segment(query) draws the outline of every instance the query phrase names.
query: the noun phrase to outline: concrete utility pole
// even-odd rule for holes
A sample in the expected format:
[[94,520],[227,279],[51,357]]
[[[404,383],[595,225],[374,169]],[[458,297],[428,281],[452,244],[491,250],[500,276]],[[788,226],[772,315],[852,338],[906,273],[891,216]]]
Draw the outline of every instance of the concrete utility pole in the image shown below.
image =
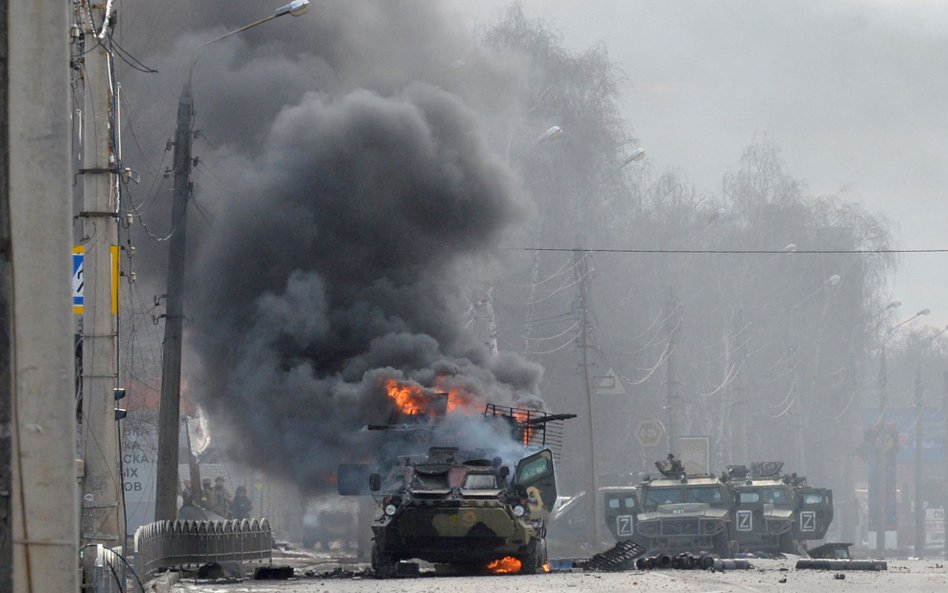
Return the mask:
[[744,308],[738,308],[734,313],[732,336],[733,365],[738,373],[734,380],[733,393],[733,412],[731,419],[737,426],[731,437],[737,442],[733,444],[732,453],[736,458],[731,458],[730,463],[749,463],[748,454],[749,422],[747,374],[743,369],[747,356],[747,348],[748,334]]
[[886,461],[887,451],[880,445],[886,440],[884,417],[887,398],[887,379],[885,338],[890,334],[887,333],[883,338],[880,356],[880,367],[878,379],[879,397],[879,433],[877,437],[877,442],[873,444],[876,450],[876,538],[876,549],[880,558],[884,557],[885,548],[887,492],[887,472]]
[[922,441],[923,435],[922,400],[924,389],[921,376],[920,364],[916,367],[915,388],[915,407],[916,417],[914,457],[914,483],[915,554],[916,558],[923,558],[925,547],[925,511],[923,507],[922,486]]
[[576,238],[576,247],[573,252],[575,277],[579,287],[580,335],[581,364],[586,407],[586,412],[589,454],[587,462],[588,474],[586,497],[587,518],[593,550],[597,550],[603,540],[602,531],[603,519],[599,511],[600,506],[599,493],[594,408],[591,389],[591,380],[589,350],[592,346],[590,342],[589,291],[589,253],[582,251],[583,236],[579,234]]
[[914,315],[888,329],[881,338],[880,351],[880,364],[878,376],[879,410],[879,425],[878,441],[875,445],[877,458],[876,471],[876,483],[877,493],[875,497],[877,502],[876,509],[876,548],[880,558],[884,557],[887,521],[887,509],[889,497],[895,495],[895,490],[890,491],[887,477],[889,472],[888,463],[889,449],[898,445],[886,431],[885,420],[885,415],[887,404],[887,342],[897,329],[923,316],[930,314],[930,309],[926,308],[919,311]]
[[117,222],[119,211],[117,136],[114,84],[110,74],[111,58],[108,40],[111,16],[105,12],[112,3],[95,3],[83,0],[81,14],[92,16],[92,22],[83,22],[84,50],[84,124],[82,152],[83,206],[79,214],[83,224],[81,242],[84,246],[84,311],[82,321],[82,454],[84,462],[81,535],[84,544],[98,543],[108,547],[125,546],[125,529],[122,468],[119,452],[119,428],[115,413],[115,389],[117,385],[118,239]]
[[[0,426],[10,426],[12,421],[13,389],[12,372],[14,343],[12,338],[13,310],[12,294],[13,274],[11,252],[9,248],[0,249]],[[12,477],[12,440],[11,431],[2,431],[0,435],[0,591],[7,592],[13,590],[13,571]],[[0,246],[10,246],[10,203],[9,154],[11,146],[8,116],[8,110],[4,109],[0,111],[0,135],[3,139],[3,147],[0,151],[0,221]],[[8,28],[8,11],[4,10],[0,12],[0,105],[9,105],[9,48],[7,32]]]
[[172,236],[169,242],[169,251],[165,322],[158,430],[155,520],[174,520],[177,514],[180,395],[182,328],[184,314],[183,289],[185,268],[187,207],[191,192],[192,149],[194,112],[191,86],[193,70],[204,48],[211,44],[282,16],[299,16],[307,12],[310,6],[309,0],[295,0],[276,9],[272,14],[226,33],[202,44],[195,49],[191,62],[187,81],[183,86],[179,99],[173,157],[174,181],[172,212]]
[[186,241],[187,204],[191,193],[192,139],[193,106],[189,81],[183,88],[179,99],[173,161],[174,173],[174,185],[172,209],[172,236],[169,242],[165,326],[163,349],[158,435],[155,520],[175,520],[177,511],[176,500],[178,489],[178,464],[181,362],[183,307],[183,293]]
[[478,300],[472,307],[473,313],[473,317],[472,324],[478,339],[482,344],[486,345],[491,356],[495,356],[499,353],[498,344],[498,334],[495,314],[493,304],[493,287],[490,282],[485,282],[484,293],[484,297]]
[[[945,438],[943,438],[943,458],[946,464],[945,471],[945,482],[948,483],[948,372],[944,372],[943,375],[944,388],[942,404],[942,412],[945,418]],[[944,558],[948,561],[948,511],[948,488],[942,488],[943,497],[942,504],[944,532],[944,541],[946,544],[944,547]]]
[[678,442],[680,435],[680,423],[682,419],[682,403],[680,388],[676,373],[676,351],[680,329],[678,313],[679,304],[676,299],[674,288],[669,287],[664,311],[666,332],[668,336],[668,342],[666,358],[666,387],[665,418],[668,452],[677,456],[681,453],[678,449]]
[[0,444],[4,474],[13,473],[9,484],[0,484],[0,548],[0,591],[17,593],[78,592],[78,492],[76,479],[73,318],[71,309],[69,256],[72,244],[72,172],[70,153],[69,3],[10,0],[1,12],[0,93],[2,137],[0,225],[0,314],[0,397],[11,422],[1,419]]
[[915,393],[916,423],[914,471],[915,541],[915,556],[923,559],[925,551],[925,518],[926,512],[923,501],[923,492],[922,443],[924,435],[922,402],[924,394],[924,387],[921,370],[921,360],[922,354],[929,344],[948,330],[948,325],[945,328],[926,339],[919,347],[916,362]]

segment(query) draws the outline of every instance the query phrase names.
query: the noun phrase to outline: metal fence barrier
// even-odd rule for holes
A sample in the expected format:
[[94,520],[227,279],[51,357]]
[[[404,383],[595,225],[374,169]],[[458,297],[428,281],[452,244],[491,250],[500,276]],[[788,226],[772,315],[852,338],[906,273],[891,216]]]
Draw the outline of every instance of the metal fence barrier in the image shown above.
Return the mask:
[[234,561],[241,562],[272,561],[272,535],[268,519],[220,521],[159,521],[138,527],[134,537],[135,563],[138,574],[143,579],[161,569],[197,566],[216,561]]
[[92,589],[95,593],[124,593],[126,589],[127,578],[129,573],[125,564],[119,554],[113,550],[100,544],[87,546],[94,552],[88,552],[93,554]]

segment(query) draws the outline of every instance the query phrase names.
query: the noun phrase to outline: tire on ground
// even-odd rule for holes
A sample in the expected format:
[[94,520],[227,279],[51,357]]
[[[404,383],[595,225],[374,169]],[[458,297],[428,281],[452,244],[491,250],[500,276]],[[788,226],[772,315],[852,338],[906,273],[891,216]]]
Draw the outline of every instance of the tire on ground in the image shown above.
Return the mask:
[[379,548],[378,542],[374,542],[371,551],[371,565],[376,579],[386,579],[395,576],[397,565],[397,561],[390,556],[382,552]]

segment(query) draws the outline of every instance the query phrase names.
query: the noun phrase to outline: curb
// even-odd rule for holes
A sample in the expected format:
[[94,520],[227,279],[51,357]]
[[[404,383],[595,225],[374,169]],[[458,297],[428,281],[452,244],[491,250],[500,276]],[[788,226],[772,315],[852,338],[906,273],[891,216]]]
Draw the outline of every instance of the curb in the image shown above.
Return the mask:
[[179,580],[179,572],[168,572],[148,581],[147,582],[145,588],[148,593],[171,593],[173,587]]

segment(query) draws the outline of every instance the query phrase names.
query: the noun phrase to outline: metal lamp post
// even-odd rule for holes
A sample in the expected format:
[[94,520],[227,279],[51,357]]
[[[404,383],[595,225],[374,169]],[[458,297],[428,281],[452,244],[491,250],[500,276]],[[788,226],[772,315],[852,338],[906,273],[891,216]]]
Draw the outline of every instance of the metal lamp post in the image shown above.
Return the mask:
[[298,16],[309,10],[309,0],[296,0],[277,9],[273,14],[206,42],[196,48],[189,68],[188,77],[179,99],[173,157],[174,175],[172,214],[172,235],[169,241],[169,253],[162,365],[162,375],[159,412],[155,520],[172,520],[176,518],[176,500],[178,488],[178,464],[182,328],[183,316],[183,292],[186,243],[187,202],[191,192],[192,144],[193,134],[192,127],[194,114],[191,84],[194,67],[203,54],[198,52],[211,44],[281,16]]
[[[813,370],[810,391],[815,394],[817,385],[819,365],[821,358],[821,350],[829,303],[828,289],[837,286],[841,281],[841,276],[837,274],[832,274],[816,289],[792,306],[790,310],[791,325],[793,322],[793,318],[798,308],[818,295],[822,293],[824,297],[818,325],[818,334],[814,346]],[[801,393],[797,395],[792,412],[791,422],[794,444],[795,465],[798,471],[806,471],[805,442],[803,428],[806,420],[805,395]]]
[[915,393],[915,407],[916,417],[915,421],[914,476],[915,556],[921,559],[924,555],[925,547],[925,511],[923,507],[922,484],[922,449],[921,445],[923,433],[922,400],[924,389],[921,373],[921,358],[923,349],[948,330],[948,325],[944,328],[926,339],[920,344],[916,362]]
[[[860,369],[860,364],[862,349],[857,352],[856,341],[856,332],[862,330],[862,336],[873,335],[884,320],[884,315],[888,312],[901,306],[902,301],[896,300],[891,302],[868,317],[854,324],[850,331],[849,344],[849,353],[854,392],[851,396],[854,400],[859,397],[860,390],[857,377],[861,376]],[[842,482],[845,486],[846,498],[841,500],[841,515],[842,533],[850,534],[847,540],[858,537],[858,515],[854,483],[852,464],[844,464],[844,476]],[[862,438],[861,428],[861,421],[856,414],[849,414],[849,420],[843,419],[847,427],[848,438],[853,439]]]
[[[587,464],[588,472],[586,487],[587,510],[587,520],[589,524],[589,532],[592,539],[593,550],[597,549],[603,540],[602,517],[599,512],[600,504],[599,492],[598,459],[596,452],[595,417],[590,370],[589,350],[592,346],[589,342],[592,326],[589,311],[590,300],[589,295],[589,255],[583,251],[584,236],[582,232],[583,209],[582,200],[578,200],[579,214],[578,218],[580,231],[576,237],[576,248],[573,254],[576,278],[579,285],[581,363],[583,376],[583,384],[586,402],[588,443],[589,459]],[[640,147],[633,150],[623,161],[616,170],[617,172],[633,162],[640,161],[645,157],[645,150]],[[603,184],[599,182],[593,192]]]
[[[886,482],[887,466],[886,451],[882,451],[877,444],[876,459],[876,548],[881,558],[884,554],[885,548],[887,494]],[[878,425],[880,430],[879,435],[880,442],[884,442],[885,418],[885,410],[887,402],[887,386],[886,345],[888,340],[897,329],[917,319],[930,313],[930,309],[924,308],[911,317],[887,330],[882,338],[880,348],[880,367],[878,380],[879,398],[879,418]]]

